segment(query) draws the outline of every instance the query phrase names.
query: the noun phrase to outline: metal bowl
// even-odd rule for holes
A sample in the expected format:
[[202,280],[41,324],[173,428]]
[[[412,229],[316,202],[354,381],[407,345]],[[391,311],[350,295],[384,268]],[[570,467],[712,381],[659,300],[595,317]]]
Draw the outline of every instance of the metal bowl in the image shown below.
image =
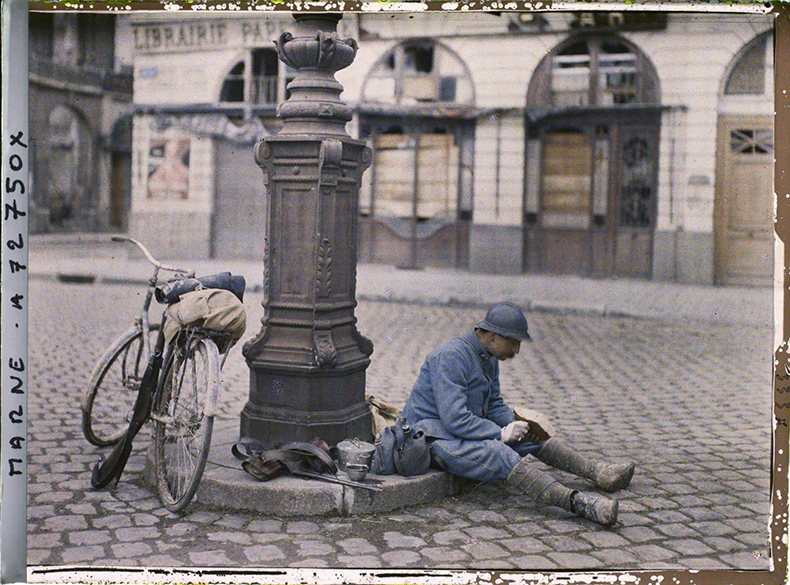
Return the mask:
[[362,482],[366,476],[369,469],[368,465],[357,463],[350,463],[346,465],[346,471],[350,480]]

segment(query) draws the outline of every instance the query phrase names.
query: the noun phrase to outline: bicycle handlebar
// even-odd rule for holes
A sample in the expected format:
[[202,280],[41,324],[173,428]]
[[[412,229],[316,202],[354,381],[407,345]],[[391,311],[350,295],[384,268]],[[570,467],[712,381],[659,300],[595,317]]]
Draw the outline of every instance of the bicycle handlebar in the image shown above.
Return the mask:
[[118,242],[130,242],[136,245],[144,254],[149,262],[158,268],[167,271],[181,273],[185,274],[187,277],[191,278],[195,276],[195,271],[186,269],[168,266],[163,264],[154,258],[148,249],[140,242],[132,238],[125,236],[112,236],[110,240]]

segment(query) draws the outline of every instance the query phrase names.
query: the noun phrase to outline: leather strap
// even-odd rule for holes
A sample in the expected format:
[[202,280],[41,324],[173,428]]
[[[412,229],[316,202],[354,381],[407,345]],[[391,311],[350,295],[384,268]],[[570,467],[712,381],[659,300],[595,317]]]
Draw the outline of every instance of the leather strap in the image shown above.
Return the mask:
[[231,450],[234,457],[240,460],[244,460],[252,455],[264,452],[266,449],[260,441],[251,437],[244,437],[232,446]]
[[283,445],[280,449],[284,451],[288,451],[307,456],[310,463],[314,462],[308,458],[311,456],[315,457],[319,460],[325,469],[320,469],[321,465],[318,465],[319,469],[314,469],[317,471],[328,471],[333,474],[337,474],[337,469],[336,465],[327,452],[314,443],[295,442]]
[[328,445],[321,441],[307,442],[294,442],[285,444],[275,449],[264,450],[260,441],[249,438],[245,438],[236,443],[231,449],[235,457],[242,460],[242,468],[248,473],[257,479],[264,481],[277,476],[286,468],[295,474],[301,471],[310,470],[320,473],[327,472],[335,476],[338,469],[328,453]]

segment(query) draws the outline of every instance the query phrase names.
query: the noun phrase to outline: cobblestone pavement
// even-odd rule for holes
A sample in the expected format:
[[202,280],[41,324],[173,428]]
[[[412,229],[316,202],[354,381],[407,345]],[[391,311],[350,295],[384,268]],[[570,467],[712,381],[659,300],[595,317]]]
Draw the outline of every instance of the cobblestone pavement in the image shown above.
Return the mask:
[[[368,568],[577,569],[768,568],[771,343],[771,328],[688,321],[680,322],[534,313],[529,322],[535,341],[522,346],[521,354],[501,367],[505,400],[541,410],[554,420],[559,433],[586,453],[637,461],[637,471],[630,489],[617,494],[621,511],[619,525],[608,530],[555,509],[536,506],[504,486],[468,484],[458,495],[430,504],[379,515],[354,517],[278,518],[275,511],[247,514],[192,505],[181,516],[166,512],[143,480],[145,433],[140,434],[121,482],[113,491],[92,491],[89,485],[90,472],[100,450],[88,444],[81,435],[79,402],[86,378],[99,354],[130,322],[142,299],[142,286],[70,285],[49,281],[31,281],[30,347],[28,561],[29,565]],[[479,309],[361,301],[357,311],[360,331],[374,340],[376,350],[367,373],[368,391],[401,407],[425,354],[481,318]],[[247,395],[248,371],[237,347],[226,364],[220,424],[236,424]],[[249,311],[248,337],[259,329],[261,295],[249,294],[245,303]],[[570,486],[585,487],[585,483],[555,471]]]

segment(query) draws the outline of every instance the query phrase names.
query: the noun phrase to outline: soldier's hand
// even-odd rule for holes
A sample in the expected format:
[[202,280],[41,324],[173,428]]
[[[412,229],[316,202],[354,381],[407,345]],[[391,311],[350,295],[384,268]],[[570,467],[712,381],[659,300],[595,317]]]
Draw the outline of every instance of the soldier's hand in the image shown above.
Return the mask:
[[520,442],[528,437],[529,433],[529,423],[522,421],[513,421],[501,430],[501,440],[507,444]]
[[540,444],[543,442],[537,434],[529,432],[526,436],[525,440],[531,443],[536,444]]

